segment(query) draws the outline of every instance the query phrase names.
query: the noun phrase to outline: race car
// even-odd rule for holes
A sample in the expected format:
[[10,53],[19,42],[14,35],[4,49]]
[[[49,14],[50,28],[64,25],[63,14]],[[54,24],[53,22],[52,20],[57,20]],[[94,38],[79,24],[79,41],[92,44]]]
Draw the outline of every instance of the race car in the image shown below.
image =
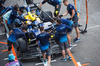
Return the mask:
[[41,61],[42,59],[42,54],[40,49],[38,49],[38,45],[36,43],[36,37],[39,33],[40,35],[40,32],[39,27],[42,26],[43,26],[46,32],[50,32],[49,33],[51,36],[50,46],[51,50],[52,58],[54,53],[55,54],[61,53],[59,47],[59,46],[55,41],[54,37],[55,33],[54,34],[55,31],[53,29],[53,23],[52,23],[50,18],[48,17],[51,16],[52,18],[52,12],[47,10],[43,12],[40,11],[42,10],[38,11],[41,13],[38,15],[36,13],[38,9],[38,8],[33,5],[32,7],[32,5],[28,8],[30,8],[30,12],[28,11],[25,12],[24,18],[26,19],[30,19],[33,21],[29,22],[31,21],[27,21],[25,22],[28,27],[28,29],[26,33],[25,34],[28,41],[27,42],[22,38],[18,39],[18,43],[20,48],[20,52],[21,56],[20,59],[28,59],[40,57]]

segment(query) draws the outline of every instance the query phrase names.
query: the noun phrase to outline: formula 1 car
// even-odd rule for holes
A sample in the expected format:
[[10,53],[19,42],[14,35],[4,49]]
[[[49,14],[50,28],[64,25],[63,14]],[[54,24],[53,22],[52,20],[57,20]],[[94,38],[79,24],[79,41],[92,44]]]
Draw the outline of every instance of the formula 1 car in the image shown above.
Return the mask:
[[[59,44],[58,46],[54,39],[54,32],[56,32],[52,30],[53,28],[52,19],[51,21],[52,17],[52,12],[48,10],[43,11],[36,6],[39,4],[34,5],[36,4],[32,4],[27,6],[31,9],[28,11],[25,9],[24,10],[24,18],[26,19],[30,19],[33,21],[29,22],[31,21],[27,21],[25,22],[28,27],[28,29],[26,33],[25,34],[28,41],[26,41],[22,38],[18,39],[18,43],[20,48],[20,56],[21,54],[20,59],[28,59],[40,57],[41,60],[42,58],[41,59],[42,54],[40,49],[38,49],[38,45],[36,43],[36,37],[39,33],[40,34],[39,26],[40,28],[40,26],[44,26],[45,31],[50,33],[51,37],[50,46],[52,56],[53,58],[53,54],[55,54],[60,53],[59,46]],[[5,25],[7,32],[8,34],[9,32],[7,29],[8,29],[5,21],[8,20],[9,17],[6,15],[10,15],[11,11],[7,11],[9,12],[5,12],[5,14],[3,16],[3,20],[5,24]],[[20,28],[21,27],[19,23],[19,22],[16,21],[15,24],[16,28]],[[34,12],[34,13],[31,12],[35,11]]]
[[[36,6],[33,5],[29,6],[30,7],[30,11],[34,11],[35,14],[31,14],[31,16],[30,18],[30,15],[25,12],[24,15],[25,13],[24,18],[27,19],[31,19],[32,16],[33,18],[35,15],[36,19],[31,22],[27,21],[25,22],[28,27],[28,29],[26,33],[25,34],[28,41],[27,42],[22,38],[18,39],[18,43],[20,48],[20,52],[21,56],[20,59],[28,59],[40,57],[41,61],[42,60],[41,56],[42,56],[41,50],[39,48],[38,50],[38,45],[36,43],[36,37],[39,33],[40,35],[40,33],[39,27],[42,26],[43,26],[46,32],[50,32],[49,33],[51,36],[50,47],[52,56],[53,58],[53,54],[56,54],[61,53],[59,47],[59,46],[55,41],[54,37],[55,33],[54,32],[56,31],[53,31],[53,26],[51,21],[52,16],[52,12],[48,10],[44,11],[44,12],[40,10],[39,13],[41,14],[37,14],[37,12],[38,8]],[[50,16],[51,18],[49,18]]]

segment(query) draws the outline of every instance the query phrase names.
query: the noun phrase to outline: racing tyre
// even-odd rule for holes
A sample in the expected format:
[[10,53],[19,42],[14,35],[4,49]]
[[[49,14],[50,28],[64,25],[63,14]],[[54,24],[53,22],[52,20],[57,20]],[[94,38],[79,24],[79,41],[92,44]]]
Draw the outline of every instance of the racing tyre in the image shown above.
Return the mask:
[[[50,21],[51,22],[51,18],[54,17],[52,16],[52,12],[48,10],[45,11],[43,12],[43,11],[40,13],[41,19],[43,20],[43,22],[49,22]],[[48,15],[50,15],[48,16]],[[51,16],[49,17],[49,16]],[[52,17],[50,18],[50,17]],[[48,15],[47,15],[48,14]]]
[[26,52],[28,48],[27,47],[27,43],[24,39],[20,38],[19,37],[18,42],[21,53],[25,53]]

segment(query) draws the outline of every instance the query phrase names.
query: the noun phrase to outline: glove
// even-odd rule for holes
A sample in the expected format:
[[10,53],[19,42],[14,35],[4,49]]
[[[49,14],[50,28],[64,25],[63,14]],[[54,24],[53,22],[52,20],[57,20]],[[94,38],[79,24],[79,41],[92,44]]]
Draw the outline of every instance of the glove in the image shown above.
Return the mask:
[[59,18],[63,17],[63,15],[59,15]]
[[72,20],[72,18],[68,18],[68,20]]
[[54,16],[57,17],[59,13],[58,9],[56,9],[54,13]]

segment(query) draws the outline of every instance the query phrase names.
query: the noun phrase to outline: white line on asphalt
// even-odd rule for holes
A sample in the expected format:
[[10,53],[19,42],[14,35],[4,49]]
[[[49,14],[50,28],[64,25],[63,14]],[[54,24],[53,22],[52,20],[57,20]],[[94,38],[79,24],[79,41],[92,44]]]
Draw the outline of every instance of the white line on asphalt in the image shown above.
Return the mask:
[[6,32],[7,39],[9,36]]
[[[37,63],[34,65],[40,65],[45,63],[42,62],[41,63]],[[51,62],[56,62],[56,60],[52,60]]]
[[40,65],[44,63],[42,62],[41,63],[37,63],[34,65]]
[[75,46],[77,46],[77,44],[72,45]]
[[89,27],[86,29],[91,29],[100,27],[100,25],[95,25],[97,26]]
[[0,35],[4,35],[6,33],[1,33]]
[[82,66],[80,62],[77,62],[78,66]]
[[8,60],[8,58],[4,58],[4,60]]

